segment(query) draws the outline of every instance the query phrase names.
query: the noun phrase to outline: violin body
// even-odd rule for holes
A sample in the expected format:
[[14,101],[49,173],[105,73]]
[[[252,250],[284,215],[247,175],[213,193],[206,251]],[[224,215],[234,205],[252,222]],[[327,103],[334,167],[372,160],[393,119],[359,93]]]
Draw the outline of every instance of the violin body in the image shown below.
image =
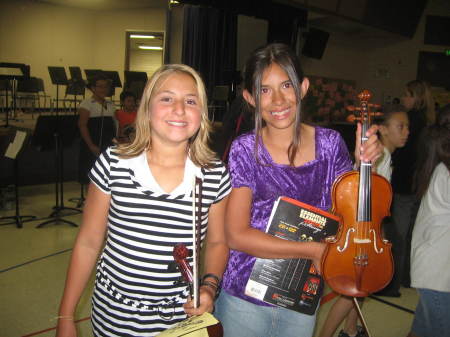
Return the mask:
[[368,219],[358,220],[359,203],[355,201],[355,196],[358,196],[360,185],[360,171],[352,171],[342,174],[335,182],[332,190],[333,212],[341,217],[341,224],[336,236],[327,239],[327,246],[322,263],[323,277],[331,288],[338,293],[353,297],[365,297],[372,293],[383,289],[391,280],[393,273],[393,260],[391,252],[391,244],[381,236],[381,223],[384,217],[388,216],[392,198],[392,189],[390,184],[384,177],[371,172],[371,183],[369,187],[369,200],[371,212]]

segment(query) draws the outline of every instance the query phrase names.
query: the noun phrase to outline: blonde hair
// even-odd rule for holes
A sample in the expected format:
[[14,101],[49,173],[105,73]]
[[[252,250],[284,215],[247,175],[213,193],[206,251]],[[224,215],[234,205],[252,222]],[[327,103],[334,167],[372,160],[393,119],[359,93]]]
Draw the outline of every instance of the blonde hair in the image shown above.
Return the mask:
[[130,143],[118,145],[118,153],[120,157],[128,158],[137,156],[145,150],[152,149],[151,139],[152,131],[150,123],[150,103],[154,95],[156,94],[161,83],[170,76],[174,74],[186,74],[192,77],[196,84],[198,93],[201,112],[200,129],[189,139],[187,151],[190,159],[197,165],[202,167],[209,166],[215,158],[215,154],[208,146],[212,126],[208,116],[207,99],[205,87],[201,78],[197,72],[189,66],[181,64],[168,64],[160,67],[151,77],[146,84],[138,110],[135,123],[136,133],[134,138]]
[[435,122],[435,109],[434,100],[432,96],[430,87],[426,81],[415,80],[407,83],[407,89],[410,94],[414,99],[414,109],[420,110],[424,110],[425,112],[428,124],[429,126]]

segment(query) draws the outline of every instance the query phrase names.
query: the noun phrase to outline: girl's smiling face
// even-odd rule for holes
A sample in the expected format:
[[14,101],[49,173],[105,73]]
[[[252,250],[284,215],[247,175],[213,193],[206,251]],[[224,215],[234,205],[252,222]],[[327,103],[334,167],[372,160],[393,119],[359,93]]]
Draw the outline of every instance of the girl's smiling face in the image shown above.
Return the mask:
[[161,80],[150,101],[149,114],[152,133],[152,142],[155,141],[169,145],[178,145],[187,142],[199,130],[201,119],[201,105],[195,80],[189,74],[178,72],[174,72]]
[[297,101],[293,85],[286,72],[277,64],[273,62],[264,72],[262,77],[260,97],[261,103],[260,105],[262,118],[266,123],[268,127],[273,127],[279,129],[283,129],[291,127],[294,122],[297,109]]
[[[273,63],[264,70],[261,81],[260,102],[260,113],[268,128],[281,129],[288,129],[294,126],[297,112],[297,99],[293,84],[285,70],[276,63]],[[301,84],[300,90],[302,97],[306,92],[310,82],[305,78]],[[249,92],[244,90],[244,98],[253,106],[255,106],[255,99],[251,96]]]

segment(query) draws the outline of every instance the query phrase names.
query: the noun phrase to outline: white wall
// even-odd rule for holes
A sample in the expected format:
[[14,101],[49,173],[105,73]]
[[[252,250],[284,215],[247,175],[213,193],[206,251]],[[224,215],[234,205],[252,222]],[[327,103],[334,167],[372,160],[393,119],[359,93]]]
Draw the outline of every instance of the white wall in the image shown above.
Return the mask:
[[67,76],[69,77],[68,66],[78,66],[82,69],[98,69],[118,71],[123,84],[123,74],[125,62],[125,38],[127,30],[165,32],[165,11],[161,9],[148,9],[105,11],[97,11],[50,5],[29,1],[0,1],[0,62],[28,63],[31,67],[31,75],[44,79],[46,90],[50,94],[55,95],[56,90],[51,83],[47,66],[62,66],[66,68]]
[[[49,5],[31,1],[0,1],[0,62],[13,62],[30,64],[32,76],[44,78],[47,91],[54,94],[55,89],[50,80],[46,66],[65,66],[79,66],[83,69],[100,68],[106,70],[118,70],[123,83],[123,73],[125,58],[125,30],[152,31],[163,32],[165,28],[165,12],[161,9],[149,9],[106,11],[95,11]],[[450,46],[432,46],[423,44],[423,36],[426,14],[450,16],[448,4],[442,0],[430,0],[413,39],[399,39],[388,41],[375,38],[365,40],[363,44],[354,36],[341,36],[331,33],[323,58],[319,60],[302,57],[303,66],[306,74],[351,80],[356,81],[358,88],[368,88],[374,92],[374,101],[380,102],[388,95],[393,97],[402,95],[404,84],[416,77],[418,55],[419,51],[443,51]],[[245,16],[239,16],[238,25],[237,66],[241,71],[250,52],[257,47],[265,43],[267,35],[267,21]],[[182,10],[174,13],[171,31],[171,62],[181,62],[182,23]],[[383,76],[378,76],[381,70],[386,70]]]

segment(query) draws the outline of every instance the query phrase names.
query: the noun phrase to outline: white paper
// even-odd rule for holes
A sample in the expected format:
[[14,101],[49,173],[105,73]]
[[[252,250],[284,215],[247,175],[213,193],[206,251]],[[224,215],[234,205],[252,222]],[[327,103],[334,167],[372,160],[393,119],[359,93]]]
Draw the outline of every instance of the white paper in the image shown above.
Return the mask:
[[17,130],[16,133],[15,137],[12,143],[10,143],[5,153],[5,157],[11,158],[12,159],[16,159],[16,157],[18,153],[22,147],[26,137],[26,132],[21,131]]

